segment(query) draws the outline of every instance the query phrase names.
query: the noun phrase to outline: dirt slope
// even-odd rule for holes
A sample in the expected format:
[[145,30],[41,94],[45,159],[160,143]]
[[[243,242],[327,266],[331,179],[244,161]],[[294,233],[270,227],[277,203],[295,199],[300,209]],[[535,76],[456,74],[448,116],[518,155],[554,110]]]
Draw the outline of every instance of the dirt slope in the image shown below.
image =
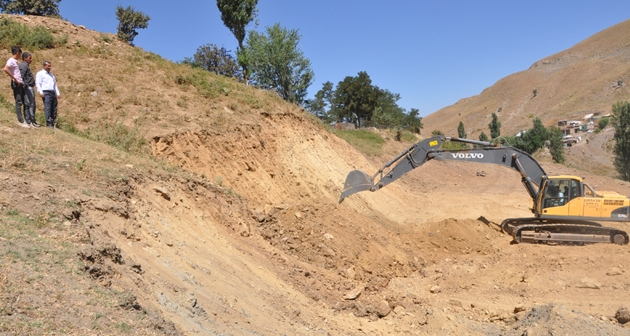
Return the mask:
[[[110,56],[93,59],[106,67],[113,59],[124,64],[139,88],[133,94],[118,87],[120,73],[110,64],[112,92],[78,89],[93,71],[82,67],[74,72],[63,62],[55,69],[70,97],[63,101],[60,112],[78,129],[89,130],[95,123],[113,118],[131,127],[138,116],[147,151],[131,153],[63,131],[25,129],[17,126],[7,105],[0,110],[0,333],[17,334],[261,335],[464,334],[474,335],[573,334],[628,335],[628,328],[615,317],[630,300],[630,280],[627,270],[628,246],[596,245],[579,247],[515,244],[495,227],[503,218],[529,215],[529,200],[516,172],[499,167],[449,162],[431,162],[377,193],[360,193],[339,204],[338,199],[347,172],[359,168],[371,174],[390,157],[364,157],[298,108],[285,104],[274,95],[209,76],[222,95],[206,95],[194,84],[177,84],[177,74],[188,71],[135,49],[103,41],[98,33],[46,18],[60,29],[76,30],[77,41],[101,40],[81,54],[77,45],[43,52],[44,56],[73,57],[83,61],[98,51]],[[139,68],[156,70],[155,78],[165,84],[159,105],[145,99],[150,93]],[[586,181],[599,187],[630,195],[630,184],[589,173]],[[551,164],[543,153],[540,158],[548,173],[586,174],[573,168]],[[389,148],[403,148],[411,144],[389,143]],[[86,108],[91,114],[86,120],[80,117]]]

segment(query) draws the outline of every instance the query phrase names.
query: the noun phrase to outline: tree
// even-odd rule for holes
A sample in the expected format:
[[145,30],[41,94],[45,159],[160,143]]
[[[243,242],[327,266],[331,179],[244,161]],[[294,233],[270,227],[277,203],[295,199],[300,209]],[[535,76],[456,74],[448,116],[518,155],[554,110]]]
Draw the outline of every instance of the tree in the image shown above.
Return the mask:
[[246,36],[246,28],[248,24],[256,18],[258,11],[257,6],[258,0],[217,0],[217,6],[221,14],[221,18],[225,26],[230,30],[237,40],[238,44],[237,55],[237,59],[239,64],[242,68],[243,77],[246,85],[248,85],[249,71],[248,73],[249,60],[244,50],[243,42]]
[[485,142],[489,141],[489,140],[486,134],[482,131],[480,135],[479,136],[479,140],[482,141],[487,141]]
[[318,91],[315,95],[314,99],[305,101],[305,105],[308,110],[315,115],[321,119],[327,119],[330,117],[333,97],[334,95],[332,82],[328,81],[323,84],[322,89]]
[[608,118],[603,118],[599,120],[598,125],[599,129],[602,130],[607,127],[610,121],[610,119]]
[[131,6],[124,8],[118,4],[116,11],[116,15],[119,22],[117,29],[118,29],[117,35],[120,40],[133,45],[133,40],[139,34],[135,31],[138,29],[143,29],[147,28],[150,17],[139,11],[137,11]]
[[378,97],[378,105],[374,110],[371,119],[371,125],[389,128],[396,126],[402,127],[403,121],[405,117],[405,111],[396,102],[401,99],[399,94],[390,92],[391,91],[384,89]]
[[564,144],[562,140],[563,136],[562,130],[557,127],[553,126],[548,130],[549,140],[549,149],[551,154],[554,161],[561,164],[565,162],[564,149]]
[[365,72],[359,72],[356,77],[346,76],[343,81],[339,82],[335,91],[334,104],[333,108],[338,120],[352,120],[359,128],[361,125],[361,121],[370,121],[374,111],[378,106],[379,101],[382,91],[377,87],[372,85],[369,75]]
[[494,139],[498,138],[500,135],[500,130],[501,124],[498,119],[496,113],[492,113],[492,120],[489,124],[491,138]]
[[533,128],[521,135],[521,140],[514,146],[525,151],[530,154],[532,154],[537,150],[543,147],[546,140],[549,139],[549,132],[542,123],[542,122],[539,118],[535,118],[533,122]]
[[464,125],[462,121],[460,121],[458,127],[458,137],[460,138],[464,138],[464,140],[467,136]]
[[618,102],[613,105],[612,112],[612,118],[611,122],[615,130],[614,138],[616,142],[613,151],[615,156],[614,161],[614,165],[622,180],[626,181],[630,181],[630,102]]
[[420,134],[420,131],[423,127],[422,121],[422,117],[419,117],[419,110],[414,108],[413,107],[407,115],[406,113],[405,119],[404,117],[402,127],[408,129],[412,132],[415,133]]
[[0,0],[0,9],[3,13],[14,14],[34,15],[39,16],[46,16],[59,17],[59,4],[61,0]]
[[314,74],[310,67],[310,62],[298,47],[300,36],[297,30],[288,30],[281,27],[278,23],[271,27],[266,27],[267,35],[253,31],[248,34],[246,52],[251,72],[251,79],[257,87],[276,91],[284,100],[301,105],[305,100],[308,88],[313,82]]
[[240,75],[238,65],[236,61],[232,56],[229,51],[222,47],[220,48],[213,44],[207,44],[199,47],[193,57],[193,65],[199,65],[209,71],[221,75],[229,77],[236,77]]

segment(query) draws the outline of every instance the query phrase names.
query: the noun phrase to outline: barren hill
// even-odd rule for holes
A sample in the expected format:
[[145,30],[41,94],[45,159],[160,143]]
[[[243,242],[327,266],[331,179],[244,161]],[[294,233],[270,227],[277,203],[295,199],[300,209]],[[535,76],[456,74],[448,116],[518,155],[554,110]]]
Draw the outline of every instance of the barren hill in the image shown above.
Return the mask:
[[[426,135],[435,130],[440,130],[448,135],[457,135],[457,128],[460,121],[464,123],[469,138],[476,139],[482,131],[489,135],[488,125],[491,120],[491,113],[496,113],[502,125],[501,135],[514,135],[522,130],[530,129],[534,118],[539,117],[546,126],[557,125],[558,120],[581,120],[586,115],[593,113],[607,114],[611,112],[613,103],[627,100],[630,95],[630,19],[609,28],[586,39],[571,48],[537,61],[528,69],[505,77],[476,96],[461,99],[457,103],[439,110],[423,119]],[[593,166],[600,164],[586,156],[582,160],[592,161]]]
[[[337,137],[307,113],[272,94],[166,60],[115,41],[112,37],[60,20],[32,17],[15,17],[19,22],[44,25],[56,34],[69,34],[66,46],[35,52],[34,71],[45,58],[53,61],[53,71],[60,82],[62,130],[20,128],[14,119],[8,85],[0,88],[4,101],[0,112],[0,333],[79,335],[119,334],[158,335],[335,335],[436,334],[515,335],[549,333],[628,335],[622,316],[629,298],[630,279],[625,267],[629,246],[598,245],[580,246],[513,245],[494,225],[507,217],[528,216],[529,200],[516,172],[498,167],[433,161],[377,193],[356,194],[339,205],[338,199],[346,174],[354,168],[373,173],[383,161],[410,144],[389,140],[383,157],[366,157]],[[585,175],[590,184],[629,195],[630,184],[552,164],[541,158],[548,172]]]

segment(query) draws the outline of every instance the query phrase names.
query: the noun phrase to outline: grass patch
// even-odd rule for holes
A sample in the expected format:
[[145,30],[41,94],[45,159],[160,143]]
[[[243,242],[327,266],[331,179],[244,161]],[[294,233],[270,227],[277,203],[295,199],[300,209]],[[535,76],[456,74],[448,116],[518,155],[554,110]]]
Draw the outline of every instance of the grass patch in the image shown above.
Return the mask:
[[96,123],[96,125],[89,128],[84,131],[79,130],[71,122],[66,122],[61,118],[59,118],[58,124],[61,129],[69,133],[107,144],[111,146],[127,152],[136,153],[143,152],[146,148],[147,142],[141,130],[141,123],[140,119],[136,120],[133,127],[124,126],[123,121],[117,120],[102,119]]
[[379,134],[366,130],[337,130],[332,132],[346,141],[351,145],[364,154],[376,156],[382,154],[382,147],[385,141]]
[[401,132],[401,140],[406,142],[410,142],[414,143],[419,141],[419,138],[413,133],[409,131],[405,130]]
[[[187,72],[184,74],[177,74],[174,79],[175,83],[181,86],[192,85],[204,96],[212,99],[221,96],[228,96],[232,91],[231,84],[221,77],[223,76],[214,76],[209,72],[204,69],[192,68],[189,66],[184,64],[176,66],[181,67],[177,70]],[[258,102],[252,101],[250,105],[258,106]]]
[[106,35],[108,34],[100,33],[100,37],[102,41],[108,43],[112,43],[113,41],[113,40],[110,36]]
[[4,96],[0,94],[0,107],[5,109],[9,111],[15,111],[15,106],[7,100]]
[[38,26],[31,28],[23,24],[14,21],[8,18],[2,18],[0,21],[0,46],[6,49],[16,45],[21,46],[22,49],[36,50],[53,48],[63,45],[67,43],[67,36],[63,36],[59,38],[55,38],[44,26]]
[[448,150],[453,150],[466,149],[470,148],[469,144],[460,142],[452,141],[447,140],[443,142],[441,149]]

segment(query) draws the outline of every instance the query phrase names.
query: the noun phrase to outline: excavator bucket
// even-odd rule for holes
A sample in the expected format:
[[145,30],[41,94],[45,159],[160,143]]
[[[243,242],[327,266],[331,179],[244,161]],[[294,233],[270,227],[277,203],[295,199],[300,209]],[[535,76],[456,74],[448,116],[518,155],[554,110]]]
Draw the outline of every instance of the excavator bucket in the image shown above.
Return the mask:
[[370,190],[374,187],[371,177],[364,172],[360,170],[352,170],[348,175],[344,184],[344,189],[340,197],[339,204],[347,197],[351,195],[363,191]]

